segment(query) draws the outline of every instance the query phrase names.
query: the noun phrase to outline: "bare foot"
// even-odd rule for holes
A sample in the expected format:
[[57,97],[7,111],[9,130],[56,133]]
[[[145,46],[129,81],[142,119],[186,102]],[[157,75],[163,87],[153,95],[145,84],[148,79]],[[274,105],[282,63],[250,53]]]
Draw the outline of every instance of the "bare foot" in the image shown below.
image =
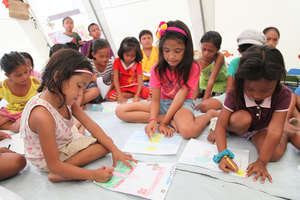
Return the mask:
[[215,131],[214,130],[210,130],[210,132],[208,136],[207,135],[207,139],[210,143],[214,144],[216,139]]
[[50,172],[48,175],[48,179],[52,182],[60,182],[73,180],[70,178],[66,178],[56,174]]
[[178,131],[176,124],[174,120],[171,120],[170,125],[175,131],[175,132],[179,132]]

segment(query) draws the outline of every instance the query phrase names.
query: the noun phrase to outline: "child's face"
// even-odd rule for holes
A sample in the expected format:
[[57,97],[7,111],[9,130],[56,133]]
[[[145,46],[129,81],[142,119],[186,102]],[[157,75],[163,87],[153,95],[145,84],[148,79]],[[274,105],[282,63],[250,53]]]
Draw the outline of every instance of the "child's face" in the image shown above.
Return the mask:
[[180,64],[183,58],[185,50],[185,45],[181,40],[171,39],[167,39],[164,43],[162,47],[163,56],[165,60],[169,65],[171,68],[175,68],[178,64]]
[[94,25],[90,27],[89,34],[92,38],[93,36],[93,39],[99,39],[101,35],[101,32],[98,26],[96,25]]
[[279,36],[275,30],[272,29],[268,31],[265,35],[266,39],[266,43],[268,46],[272,46],[272,47],[276,48],[277,45],[279,40]]
[[245,80],[244,83],[244,91],[247,96],[253,99],[258,102],[260,102],[266,98],[272,96],[272,95],[276,88],[277,82],[276,80],[272,80],[272,81],[264,79],[262,79],[255,81]]
[[72,19],[66,18],[68,19],[65,19],[63,26],[67,32],[72,32],[73,28],[74,28],[74,24]]
[[144,49],[151,48],[152,48],[153,39],[151,35],[150,34],[146,34],[142,36],[140,42],[142,46]]
[[91,80],[91,75],[87,73],[82,73],[78,75],[74,75],[69,79],[67,80],[62,83],[62,91],[65,96],[65,101],[66,105],[71,105],[75,102],[76,102],[79,97],[83,95],[83,91]]
[[135,60],[136,56],[136,51],[134,50],[129,50],[131,51],[124,52],[123,57],[124,61],[123,59],[124,63],[128,66],[129,65]]
[[31,69],[32,69],[32,64],[30,59],[26,58],[24,58],[25,61],[27,66]]
[[14,69],[10,75],[6,74],[6,76],[16,84],[21,85],[25,85],[29,83],[30,71],[32,70],[26,65],[19,65],[15,70]]
[[210,42],[204,42],[202,43],[201,44],[202,58],[207,61],[210,62],[211,62],[215,55],[217,54],[218,50],[214,44]]
[[95,59],[95,63],[96,63],[102,66],[107,66],[108,62],[110,58],[110,48],[105,48],[98,50],[96,53],[92,52],[93,58]]

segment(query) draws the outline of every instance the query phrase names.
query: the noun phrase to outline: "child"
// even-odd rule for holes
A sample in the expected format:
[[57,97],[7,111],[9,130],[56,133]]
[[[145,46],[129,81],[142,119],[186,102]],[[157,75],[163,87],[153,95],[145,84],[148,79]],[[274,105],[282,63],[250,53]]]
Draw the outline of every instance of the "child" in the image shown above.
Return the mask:
[[[24,169],[26,165],[26,161],[25,157],[8,149],[8,148],[3,147],[1,148],[0,149],[0,180],[3,180],[7,178],[11,177],[15,175],[23,169]],[[3,132],[0,132],[0,139],[1,141],[3,137]],[[7,136],[8,135],[4,136],[7,137]]]
[[[109,151],[112,152],[114,166],[116,165],[116,161],[120,160],[129,166],[128,160],[135,161],[131,156],[123,153],[115,146],[113,142],[94,121],[89,118],[75,102],[89,82],[93,74],[91,64],[82,54],[77,51],[69,49],[63,49],[52,55],[43,73],[41,86],[38,90],[39,93],[30,100],[25,107],[21,122],[21,132],[24,142],[25,156],[33,165],[40,169],[49,173],[48,178],[54,182],[70,180],[94,180],[100,182],[105,182],[112,176],[113,168],[108,167],[104,167],[94,170],[83,169],[79,167],[106,155]],[[81,136],[73,130],[72,113],[88,130],[93,136]]]
[[5,73],[8,78],[0,83],[0,100],[5,99],[8,103],[6,107],[2,107],[0,110],[0,129],[5,130],[9,130],[15,132],[19,132],[19,118],[20,118],[25,105],[30,98],[36,94],[37,88],[40,86],[39,81],[32,77],[30,77],[30,73],[31,69],[27,66],[23,56],[17,52],[11,52],[8,54],[4,54],[0,61],[1,68]]
[[[193,47],[191,35],[187,26],[182,22],[178,20],[177,21],[161,22],[158,28],[157,34],[159,38],[159,63],[151,70],[150,85],[152,89],[152,102],[141,102],[122,105],[118,106],[116,110],[117,115],[120,119],[128,122],[143,123],[148,122],[145,130],[150,138],[154,133],[159,122],[158,130],[166,136],[171,137],[175,131],[179,132],[184,138],[198,137],[203,129],[212,117],[214,117],[214,113],[209,112],[196,118],[193,116],[193,105],[192,96],[198,82],[200,71],[199,65],[193,59]],[[167,126],[170,124],[174,127],[172,129]]]
[[263,32],[266,38],[266,42],[268,46],[272,46],[272,47],[276,48],[276,47],[278,44],[280,38],[280,34],[279,30],[275,27],[268,27],[264,29]]
[[85,104],[91,101],[94,103],[99,103],[105,100],[100,94],[101,93],[105,91],[100,91],[97,86],[97,78],[102,77],[103,83],[107,85],[107,86],[111,86],[110,89],[111,90],[113,86],[112,84],[113,68],[112,60],[110,58],[110,46],[107,40],[103,39],[96,39],[92,44],[92,52],[93,60],[91,61],[95,75],[93,78],[93,82],[88,85],[88,87],[84,93],[83,98],[81,104]]
[[226,82],[227,78],[226,73],[227,67],[225,63],[223,54],[219,51],[221,45],[222,39],[219,33],[214,31],[209,31],[203,35],[200,41],[201,43],[201,48],[202,54],[200,58],[201,75],[199,81],[199,87],[202,93],[199,97],[203,97],[202,100],[207,100],[211,95],[215,96],[224,93],[226,88]]
[[[150,30],[142,30],[139,35],[139,39],[142,46],[142,55],[143,53],[142,66],[143,72],[148,73],[150,73],[151,70],[153,65],[157,63],[158,59],[158,48],[152,45],[153,41],[153,36]],[[149,76],[147,76],[143,74],[143,78],[144,84],[149,81]]]
[[233,158],[232,153],[227,149],[226,134],[226,130],[234,133],[240,136],[251,140],[254,144],[259,155],[257,160],[248,166],[247,171],[247,177],[255,173],[254,182],[261,176],[261,183],[264,183],[266,176],[272,183],[272,179],[266,168],[269,161],[278,161],[284,153],[287,145],[287,136],[283,133],[284,123],[290,103],[291,98],[291,94],[290,90],[280,83],[286,74],[283,57],[277,49],[267,46],[257,46],[255,45],[247,50],[240,59],[239,67],[235,75],[234,88],[227,93],[225,102],[216,126],[216,141],[218,149],[220,153],[215,156],[214,161],[218,163],[220,168],[227,173],[231,171],[238,171],[237,165],[231,160],[234,165],[234,169],[231,165],[224,157],[225,155],[229,157]]
[[83,42],[81,38],[78,33],[74,32],[73,33],[74,24],[73,19],[70,17],[68,16],[63,19],[63,26],[65,30],[64,34],[68,36],[73,38],[72,42],[75,43],[78,47],[83,45]]
[[[254,45],[264,45],[266,42],[265,36],[260,32],[255,30],[249,29],[247,29],[240,34],[237,39],[238,46],[238,50],[241,55],[249,48]],[[202,112],[206,112],[211,109],[221,109],[225,99],[226,94],[222,94],[222,95],[214,97],[208,99],[203,101],[194,108],[197,110],[199,109]],[[233,59],[229,65],[229,67],[227,71],[227,79],[226,92],[228,92],[233,86],[233,79],[234,75],[238,68],[240,57],[236,57],[238,58]],[[214,134],[208,137],[210,142],[214,143],[215,139]]]
[[118,101],[118,103],[122,103],[126,102],[129,98],[133,97],[133,101],[139,101],[139,97],[146,99],[150,96],[150,89],[143,85],[142,74],[142,69],[140,61],[142,60],[142,55],[139,42],[136,38],[132,37],[126,37],[121,43],[118,53],[119,58],[116,58],[113,65],[114,72],[113,77],[113,81],[115,89],[109,92],[107,96],[108,100],[113,101]]
[[34,70],[34,64],[32,56],[29,53],[25,52],[24,52],[19,53],[23,56],[25,61],[28,67],[29,66],[31,70],[31,71],[30,75],[34,77],[39,80],[41,80],[41,74],[37,71]]

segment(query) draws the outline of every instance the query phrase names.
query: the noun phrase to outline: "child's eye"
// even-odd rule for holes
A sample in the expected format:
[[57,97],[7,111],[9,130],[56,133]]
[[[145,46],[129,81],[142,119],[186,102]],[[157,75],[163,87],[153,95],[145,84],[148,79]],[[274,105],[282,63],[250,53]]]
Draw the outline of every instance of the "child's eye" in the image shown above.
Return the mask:
[[78,84],[78,86],[77,84],[78,88],[80,88],[81,90],[82,86]]

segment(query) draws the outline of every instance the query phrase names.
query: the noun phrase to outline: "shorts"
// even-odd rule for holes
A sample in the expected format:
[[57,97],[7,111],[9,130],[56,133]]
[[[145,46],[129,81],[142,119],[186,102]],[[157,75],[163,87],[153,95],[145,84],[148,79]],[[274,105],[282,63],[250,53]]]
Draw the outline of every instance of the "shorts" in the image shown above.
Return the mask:
[[[99,96],[94,99],[90,102],[88,103],[92,103],[97,104],[103,102],[105,99],[102,98],[101,93]],[[95,87],[98,88],[96,83],[90,83],[87,87],[86,89]]]
[[249,131],[242,135],[241,137],[246,139],[249,140],[255,135],[260,132],[265,131],[263,130],[267,130],[267,128],[262,128],[264,129],[257,130]]
[[[173,100],[164,99],[160,99],[160,107],[159,114],[166,114],[169,108],[172,103]],[[186,99],[183,104],[182,107],[185,108],[189,109],[192,113],[193,112],[194,106],[194,104],[192,99]]]
[[22,114],[22,112],[13,113],[13,114],[8,111],[6,107],[2,107],[0,110],[0,116],[2,116],[8,120],[14,122],[20,118]]

